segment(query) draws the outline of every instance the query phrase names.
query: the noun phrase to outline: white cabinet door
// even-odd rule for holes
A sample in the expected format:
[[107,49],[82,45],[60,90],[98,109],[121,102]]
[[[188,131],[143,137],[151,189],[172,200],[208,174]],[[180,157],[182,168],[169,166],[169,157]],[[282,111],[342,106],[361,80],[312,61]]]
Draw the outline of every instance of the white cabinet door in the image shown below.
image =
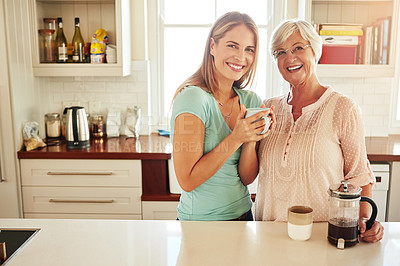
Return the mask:
[[136,187],[141,187],[141,180],[142,176],[140,160],[82,160],[32,159],[21,159],[21,174],[23,186],[86,186],[119,187],[123,186]]
[[179,203],[178,201],[143,201],[142,204],[143,216],[143,220],[176,220],[177,218],[177,207]]

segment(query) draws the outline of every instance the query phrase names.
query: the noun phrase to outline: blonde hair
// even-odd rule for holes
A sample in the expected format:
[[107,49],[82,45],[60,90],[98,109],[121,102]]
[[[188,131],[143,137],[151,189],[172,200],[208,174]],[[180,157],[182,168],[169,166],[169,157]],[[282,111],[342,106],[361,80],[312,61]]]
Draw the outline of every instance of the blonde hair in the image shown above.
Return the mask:
[[310,23],[304,20],[298,19],[290,19],[282,22],[274,29],[271,35],[270,43],[269,44],[269,49],[272,56],[274,51],[278,49],[293,33],[299,32],[303,39],[309,42],[314,53],[317,61],[318,62],[321,56],[322,52],[322,41],[316,30],[314,28]]
[[233,82],[233,86],[239,89],[241,89],[252,83],[255,75],[256,70],[259,46],[259,40],[258,29],[254,21],[246,14],[238,12],[228,12],[216,20],[211,29],[207,40],[202,62],[198,70],[181,84],[176,91],[172,102],[183,88],[190,85],[198,86],[207,91],[213,94],[218,90],[218,83],[215,77],[215,71],[214,58],[209,51],[212,37],[216,43],[227,34],[226,33],[235,27],[241,25],[245,25],[253,32],[255,40],[255,55],[253,63],[245,74],[238,80]]

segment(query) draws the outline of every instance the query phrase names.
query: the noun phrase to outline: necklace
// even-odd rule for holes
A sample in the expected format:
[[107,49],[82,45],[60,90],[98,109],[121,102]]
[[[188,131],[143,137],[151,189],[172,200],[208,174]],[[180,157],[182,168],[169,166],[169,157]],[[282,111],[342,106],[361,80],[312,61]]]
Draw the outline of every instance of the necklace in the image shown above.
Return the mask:
[[[233,110],[234,100],[232,100],[231,110],[230,110],[229,114],[225,115],[225,113],[224,115],[221,109],[221,114],[222,114],[227,124],[231,123],[230,122],[231,115]],[[223,107],[225,105],[219,102],[218,103]]]

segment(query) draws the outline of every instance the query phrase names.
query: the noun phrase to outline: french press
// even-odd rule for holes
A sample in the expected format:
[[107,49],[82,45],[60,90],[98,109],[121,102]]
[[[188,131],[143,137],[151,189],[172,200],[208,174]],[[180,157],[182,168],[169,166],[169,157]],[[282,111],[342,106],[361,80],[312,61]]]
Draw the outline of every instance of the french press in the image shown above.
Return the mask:
[[366,223],[366,230],[371,228],[375,221],[377,213],[377,207],[374,201],[367,197],[361,197],[362,188],[351,184],[349,180],[344,180],[339,184],[330,185],[328,192],[330,196],[329,201],[328,241],[339,248],[349,247],[358,243],[358,226],[360,201],[368,202],[372,207],[372,213],[370,218]]

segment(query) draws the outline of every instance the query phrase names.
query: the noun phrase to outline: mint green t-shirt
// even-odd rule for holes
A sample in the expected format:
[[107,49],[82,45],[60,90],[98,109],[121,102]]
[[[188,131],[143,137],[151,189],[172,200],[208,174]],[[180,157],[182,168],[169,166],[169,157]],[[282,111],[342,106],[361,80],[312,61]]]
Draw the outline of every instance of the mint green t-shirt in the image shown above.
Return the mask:
[[[229,220],[237,218],[251,209],[252,203],[248,189],[241,181],[238,172],[238,165],[241,152],[241,146],[225,163],[214,175],[198,187],[190,192],[182,191],[178,208],[178,219],[183,220]],[[226,123],[219,109],[218,104],[213,95],[196,86],[187,86],[176,97],[173,105],[171,119],[171,141],[173,141],[175,120],[180,114],[189,113],[198,117],[203,123],[205,127],[205,133],[203,150],[203,154],[206,154],[212,150],[224,139],[232,132]],[[246,108],[260,107],[262,103],[261,99],[253,92],[246,90],[233,88],[239,97],[240,104],[244,104]]]

